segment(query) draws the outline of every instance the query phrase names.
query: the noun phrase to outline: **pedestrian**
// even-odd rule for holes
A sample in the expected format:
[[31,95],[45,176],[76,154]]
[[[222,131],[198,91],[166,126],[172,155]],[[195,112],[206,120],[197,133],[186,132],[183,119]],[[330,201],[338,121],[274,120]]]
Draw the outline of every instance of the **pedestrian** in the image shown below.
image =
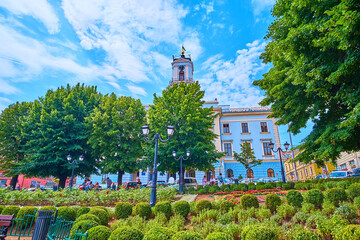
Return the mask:
[[140,183],[140,179],[138,175],[136,178],[136,182],[139,183]]
[[210,183],[211,187],[212,186],[216,183],[215,182],[214,176],[211,176]]
[[94,189],[97,190],[99,189],[99,183],[97,181],[94,186]]
[[107,178],[107,182],[106,180],[107,186],[107,188],[111,188],[112,183],[113,183],[111,179],[108,177]]
[[112,183],[112,190],[116,190],[116,186],[115,183]]
[[218,182],[219,186],[220,187],[223,183],[222,173],[220,173],[219,176],[219,184]]
[[204,188],[206,184],[206,176],[204,176],[202,180],[202,184]]

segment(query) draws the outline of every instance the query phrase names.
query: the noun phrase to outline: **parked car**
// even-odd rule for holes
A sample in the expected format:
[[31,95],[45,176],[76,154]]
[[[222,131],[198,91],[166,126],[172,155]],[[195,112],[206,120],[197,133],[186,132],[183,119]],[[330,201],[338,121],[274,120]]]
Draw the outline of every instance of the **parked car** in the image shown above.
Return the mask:
[[246,178],[241,180],[240,179],[239,183],[246,183],[247,184],[251,182],[254,182],[254,179],[252,178]]
[[277,178],[273,177],[262,177],[264,178],[260,178],[257,180],[264,182],[264,183],[273,182],[277,182],[281,181]]
[[351,172],[349,171],[334,171],[328,175],[330,176],[328,177],[333,178],[342,178],[351,177]]
[[125,182],[122,184],[122,188],[127,189],[127,190],[130,189],[136,189],[141,187],[141,184],[135,181],[127,181],[129,182]]
[[318,175],[313,179],[325,179],[326,177],[326,175],[318,174],[320,175]]
[[[197,183],[196,178],[186,177],[184,179],[184,186],[185,188],[194,187],[196,190],[197,188]],[[178,180],[177,178],[175,187],[178,188],[179,188],[179,178]]]
[[354,168],[352,173],[351,177],[360,177],[360,168]]

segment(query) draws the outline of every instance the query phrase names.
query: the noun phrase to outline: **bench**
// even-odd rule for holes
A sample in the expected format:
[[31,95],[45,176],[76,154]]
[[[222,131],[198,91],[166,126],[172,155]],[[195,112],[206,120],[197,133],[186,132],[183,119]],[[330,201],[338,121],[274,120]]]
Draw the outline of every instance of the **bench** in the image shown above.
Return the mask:
[[0,240],[5,240],[6,235],[7,237],[7,233],[9,226],[10,226],[12,221],[14,217],[14,215],[0,215],[0,229],[2,229],[1,233],[0,234]]

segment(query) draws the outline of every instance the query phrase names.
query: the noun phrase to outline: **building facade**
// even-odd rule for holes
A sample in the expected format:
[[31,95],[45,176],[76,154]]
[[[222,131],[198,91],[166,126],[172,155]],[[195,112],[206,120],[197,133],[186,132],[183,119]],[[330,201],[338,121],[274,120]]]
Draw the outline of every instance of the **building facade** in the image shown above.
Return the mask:
[[[186,177],[195,177],[200,184],[204,176],[209,180],[211,176],[218,177],[220,173],[225,177],[233,177],[238,178],[240,174],[244,178],[276,177],[281,180],[281,168],[279,159],[276,153],[272,152],[269,146],[270,142],[276,143],[276,147],[280,146],[280,139],[277,125],[275,123],[277,119],[267,118],[271,114],[270,109],[265,107],[247,108],[233,108],[229,105],[222,105],[216,100],[205,102],[204,107],[212,107],[218,115],[214,122],[214,128],[212,129],[218,136],[214,141],[217,151],[225,153],[225,157],[219,159],[217,163],[213,164],[213,168],[205,172],[194,169],[186,169]],[[193,75],[194,67],[190,56],[185,56],[184,52],[178,57],[173,56],[172,69],[172,78],[168,86],[182,82],[185,82],[189,84],[193,83]],[[254,152],[257,159],[262,159],[262,164],[255,167],[246,172],[244,166],[233,158],[234,151],[240,153],[240,144],[250,144]],[[147,182],[152,179],[150,169],[145,169],[133,174],[127,173],[123,175],[123,181],[134,181],[138,175],[141,182]],[[113,182],[117,182],[117,175],[107,175],[97,176],[93,175],[90,179],[94,182],[103,182],[106,177],[109,177]],[[158,172],[158,180],[168,180],[170,174]]]
[[344,152],[340,154],[340,156],[336,161],[338,170],[343,170],[352,171],[352,169],[359,167],[360,167],[360,151],[357,152],[349,153]]

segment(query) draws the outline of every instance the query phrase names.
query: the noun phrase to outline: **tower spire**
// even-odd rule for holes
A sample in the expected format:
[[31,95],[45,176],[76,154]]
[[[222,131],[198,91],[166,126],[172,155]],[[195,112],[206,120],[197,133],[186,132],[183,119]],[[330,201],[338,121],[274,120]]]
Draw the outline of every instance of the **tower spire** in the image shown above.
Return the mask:
[[184,55],[186,50],[183,45],[182,43],[182,49],[181,54]]

